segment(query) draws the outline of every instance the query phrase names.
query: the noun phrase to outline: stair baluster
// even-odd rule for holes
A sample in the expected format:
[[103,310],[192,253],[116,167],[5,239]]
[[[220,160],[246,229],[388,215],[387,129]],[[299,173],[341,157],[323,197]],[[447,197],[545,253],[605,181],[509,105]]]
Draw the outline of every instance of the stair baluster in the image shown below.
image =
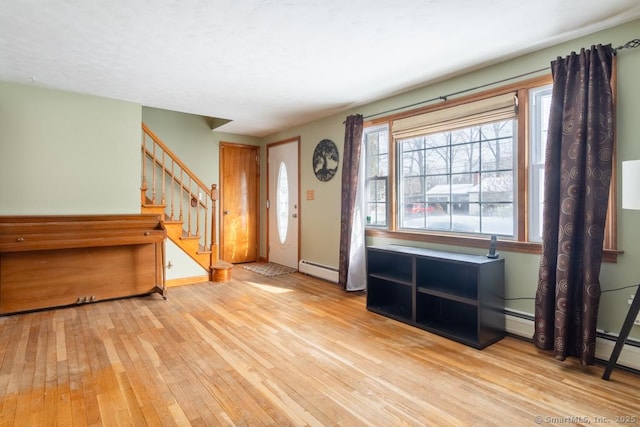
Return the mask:
[[[151,201],[152,199],[152,204],[156,205],[156,178],[155,167],[152,167],[152,194]],[[155,162],[156,158],[156,145],[155,140],[152,147],[153,148],[152,153],[152,161]]]
[[[210,280],[217,281],[229,280],[232,265],[218,259],[218,252],[216,230],[216,216],[218,192],[216,183],[209,188],[143,123],[142,150],[142,179],[141,190],[143,211],[158,213],[162,213],[169,238],[201,265],[209,271]],[[156,204],[156,195],[159,191],[162,194],[160,204]],[[175,219],[176,202],[179,210],[179,219]],[[161,180],[160,188],[158,188],[157,178]],[[182,205],[187,202],[186,213]],[[167,164],[167,156],[171,163],[170,168]],[[151,188],[146,184],[151,180]],[[167,199],[167,187],[170,191]],[[201,201],[201,195],[207,196]],[[149,137],[151,146],[146,141]]]
[[166,179],[165,158],[165,153],[166,152],[162,151],[162,176],[161,180],[162,184],[162,193],[160,205],[166,205],[166,194],[165,183]]
[[172,158],[171,169],[171,188],[170,209],[170,220],[173,221],[175,217],[174,217],[175,185],[175,177],[174,170],[175,162]]

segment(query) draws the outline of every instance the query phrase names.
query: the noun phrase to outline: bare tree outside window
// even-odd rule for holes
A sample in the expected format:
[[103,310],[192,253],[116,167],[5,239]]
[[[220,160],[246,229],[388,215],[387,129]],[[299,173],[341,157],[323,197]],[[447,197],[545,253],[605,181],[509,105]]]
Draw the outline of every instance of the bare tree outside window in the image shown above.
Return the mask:
[[398,147],[402,161],[400,181],[402,186],[399,196],[403,212],[400,219],[400,228],[450,231],[511,236],[515,233],[514,198],[514,119],[496,122],[401,140]]

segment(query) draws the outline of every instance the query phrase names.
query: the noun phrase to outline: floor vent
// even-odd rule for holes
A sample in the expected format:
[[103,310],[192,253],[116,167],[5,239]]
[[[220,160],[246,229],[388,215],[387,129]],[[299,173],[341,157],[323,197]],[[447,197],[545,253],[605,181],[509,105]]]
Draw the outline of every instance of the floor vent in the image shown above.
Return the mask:
[[301,260],[299,263],[299,272],[320,278],[334,283],[338,283],[338,269],[330,266],[324,265],[306,260]]

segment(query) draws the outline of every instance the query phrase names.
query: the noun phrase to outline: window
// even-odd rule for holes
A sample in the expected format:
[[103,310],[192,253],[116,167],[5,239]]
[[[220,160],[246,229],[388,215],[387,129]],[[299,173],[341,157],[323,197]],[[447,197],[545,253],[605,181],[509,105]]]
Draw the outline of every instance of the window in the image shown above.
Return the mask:
[[398,216],[397,225],[400,230],[405,229],[481,234],[496,234],[513,238],[517,222],[514,206],[516,184],[515,165],[516,141],[517,131],[516,92],[508,92],[392,121],[392,129],[395,140],[398,163]]
[[[551,100],[551,76],[547,75],[516,83],[484,93],[480,93],[434,105],[373,120],[365,125],[363,140],[366,172],[367,235],[379,237],[486,248],[489,235],[495,234],[501,237],[501,247],[506,250],[539,254],[542,228],[545,147]],[[605,236],[604,261],[616,261],[615,221],[615,197],[611,197]]]
[[467,233],[496,234],[513,237],[515,228],[514,203],[514,163],[516,119],[510,119],[410,138],[397,141],[397,146],[399,161],[398,176],[400,188],[398,192],[399,204],[402,208],[399,217],[399,228],[448,231]]
[[284,161],[280,163],[278,170],[276,193],[276,212],[277,226],[279,239],[281,244],[285,243],[287,237],[288,227],[289,203],[289,187],[287,170]]
[[552,87],[550,84],[542,87],[532,89],[530,92],[530,141],[530,210],[529,215],[531,226],[529,240],[540,242],[542,239],[542,230],[544,174],[544,163],[547,134],[551,101]]
[[365,180],[366,202],[366,225],[373,226],[383,227],[388,225],[387,221],[389,208],[388,199],[389,145],[389,133],[388,126],[385,125],[366,129],[363,136],[365,151]]

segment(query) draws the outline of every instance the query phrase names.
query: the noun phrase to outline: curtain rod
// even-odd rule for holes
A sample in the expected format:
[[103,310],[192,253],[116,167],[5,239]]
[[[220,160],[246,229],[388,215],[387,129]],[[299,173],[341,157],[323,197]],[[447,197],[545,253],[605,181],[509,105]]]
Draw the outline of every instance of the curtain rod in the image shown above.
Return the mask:
[[634,48],[636,48],[640,46],[640,39],[635,39],[631,40],[624,44],[614,49],[614,53],[615,53],[620,50]]
[[[427,103],[439,100],[446,101],[449,97],[480,89],[497,84],[517,79],[541,72],[549,69],[549,67],[545,67],[540,69],[514,76],[488,83],[445,95],[436,97],[430,99],[407,105],[399,107],[365,116],[364,119],[370,119],[370,118],[395,112],[401,110],[412,107],[416,107]],[[640,46],[640,39],[634,39],[625,43],[625,44],[613,49],[615,55],[619,51],[625,49],[636,48]]]

